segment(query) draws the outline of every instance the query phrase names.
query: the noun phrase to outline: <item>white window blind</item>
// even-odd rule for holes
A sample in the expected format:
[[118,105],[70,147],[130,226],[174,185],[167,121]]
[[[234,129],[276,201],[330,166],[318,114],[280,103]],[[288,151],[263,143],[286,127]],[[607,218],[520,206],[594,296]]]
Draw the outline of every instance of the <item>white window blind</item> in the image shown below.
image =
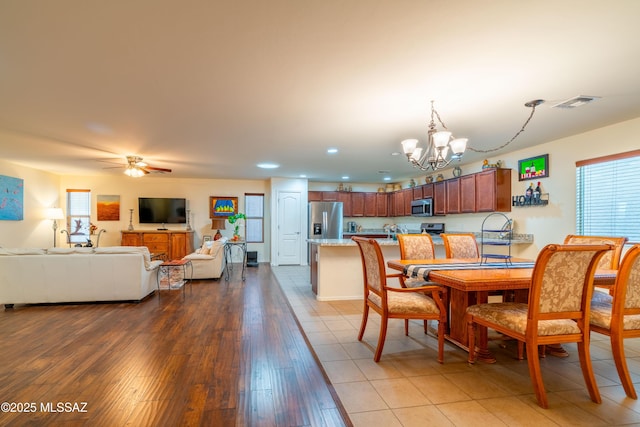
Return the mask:
[[610,159],[578,162],[576,172],[576,215],[577,233],[583,235],[626,236],[631,242],[640,243],[640,199],[636,193],[640,185],[640,156],[634,152],[634,156],[614,156]]
[[90,225],[91,205],[91,195],[90,190],[67,189],[67,229],[69,236],[70,243],[79,243],[84,244],[88,241],[90,233],[89,229]]
[[264,194],[252,194],[247,193],[245,196],[246,233],[246,241],[248,242],[259,243],[264,241]]

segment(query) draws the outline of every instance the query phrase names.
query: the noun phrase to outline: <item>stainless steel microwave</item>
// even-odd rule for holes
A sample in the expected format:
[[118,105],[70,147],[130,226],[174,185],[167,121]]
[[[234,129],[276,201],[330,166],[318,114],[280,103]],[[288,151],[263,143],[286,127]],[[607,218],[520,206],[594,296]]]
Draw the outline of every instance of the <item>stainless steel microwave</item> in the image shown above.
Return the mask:
[[418,216],[422,217],[433,216],[433,198],[427,198],[426,199],[416,200],[411,201],[411,216]]

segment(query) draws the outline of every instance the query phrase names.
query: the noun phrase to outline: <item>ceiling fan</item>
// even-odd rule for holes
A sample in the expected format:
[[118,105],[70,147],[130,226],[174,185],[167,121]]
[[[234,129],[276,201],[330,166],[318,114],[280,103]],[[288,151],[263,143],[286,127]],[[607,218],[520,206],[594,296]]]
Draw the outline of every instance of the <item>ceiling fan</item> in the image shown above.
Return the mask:
[[127,162],[124,173],[129,176],[134,177],[141,177],[147,174],[152,173],[169,173],[173,170],[169,169],[150,166],[146,163],[142,161],[142,157],[136,156],[127,156],[126,158]]

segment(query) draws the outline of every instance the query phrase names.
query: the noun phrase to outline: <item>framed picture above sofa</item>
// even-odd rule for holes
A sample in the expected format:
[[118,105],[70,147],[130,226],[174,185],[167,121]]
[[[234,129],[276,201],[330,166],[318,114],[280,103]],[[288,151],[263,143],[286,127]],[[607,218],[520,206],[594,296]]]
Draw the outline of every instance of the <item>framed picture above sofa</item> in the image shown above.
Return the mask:
[[226,197],[210,196],[210,218],[225,218],[234,215],[238,212],[238,197]]

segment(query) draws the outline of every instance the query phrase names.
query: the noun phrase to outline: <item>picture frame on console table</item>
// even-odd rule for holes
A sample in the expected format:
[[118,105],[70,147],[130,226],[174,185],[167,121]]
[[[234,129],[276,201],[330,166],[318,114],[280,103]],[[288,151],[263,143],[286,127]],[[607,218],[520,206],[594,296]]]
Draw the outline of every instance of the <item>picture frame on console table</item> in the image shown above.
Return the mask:
[[519,181],[531,180],[536,179],[545,178],[549,176],[549,155],[547,154],[537,156],[524,159],[518,161],[518,173]]
[[238,213],[238,197],[228,197],[210,196],[210,218],[226,218],[230,216],[234,215]]

